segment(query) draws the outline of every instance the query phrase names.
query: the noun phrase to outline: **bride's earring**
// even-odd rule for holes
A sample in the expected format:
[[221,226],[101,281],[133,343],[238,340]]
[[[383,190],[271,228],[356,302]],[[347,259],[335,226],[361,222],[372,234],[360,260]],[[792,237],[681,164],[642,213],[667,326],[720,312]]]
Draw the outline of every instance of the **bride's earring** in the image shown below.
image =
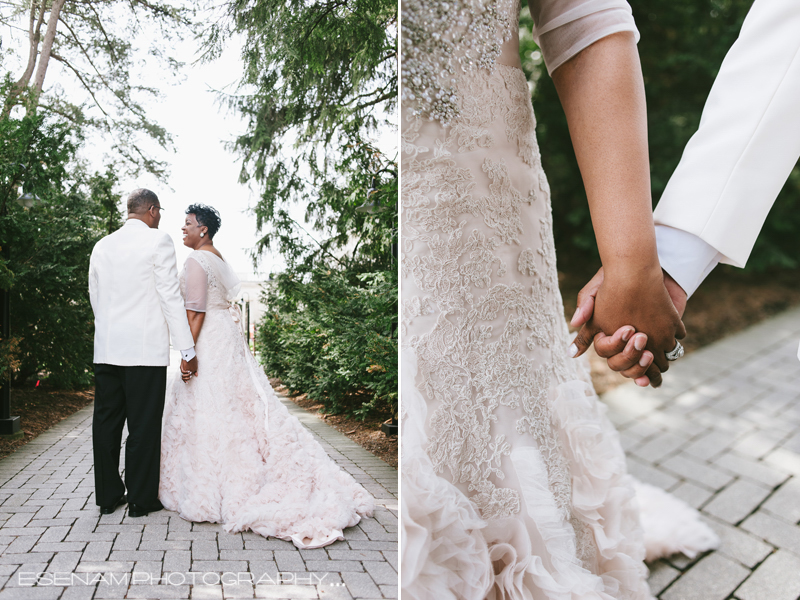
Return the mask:
[[201,232],[200,236],[201,238],[204,237],[205,233],[203,232]]

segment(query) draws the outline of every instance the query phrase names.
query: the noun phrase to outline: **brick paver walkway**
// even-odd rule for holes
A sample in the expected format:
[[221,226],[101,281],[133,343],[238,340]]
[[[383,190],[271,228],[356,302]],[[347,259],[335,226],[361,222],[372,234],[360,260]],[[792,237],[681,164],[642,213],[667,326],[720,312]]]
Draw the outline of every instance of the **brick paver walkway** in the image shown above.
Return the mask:
[[[379,501],[375,516],[344,532],[346,540],[319,550],[299,551],[289,543],[252,534],[225,534],[217,524],[191,524],[164,510],[139,519],[127,518],[125,509],[101,518],[93,501],[91,462],[91,407],[82,410],[0,462],[0,599],[53,598],[378,598],[397,596],[397,472],[316,418],[286,400],[287,406],[320,440],[334,459],[366,486]],[[800,364],[796,357],[800,333],[800,309],[796,309],[694,353],[673,364],[660,390],[643,390],[629,384],[603,395],[629,456],[629,470],[641,480],[658,485],[697,507],[722,539],[721,549],[696,558],[674,557],[651,565],[651,588],[663,600],[796,600],[800,595]],[[39,572],[47,573],[36,586],[26,586],[32,575]],[[82,584],[102,575],[103,580],[87,586]]]
[[795,600],[800,597],[800,392],[800,362],[796,359],[800,340],[800,309],[796,309],[693,353],[673,364],[660,390],[644,390],[628,384],[603,395],[628,453],[630,471],[641,480],[662,487],[699,509],[707,522],[717,531],[722,541],[720,549],[692,560],[678,556],[652,564],[650,582],[653,593],[664,600]]
[[374,516],[344,531],[345,540],[317,550],[297,550],[291,543],[251,533],[228,534],[218,524],[186,522],[172,512],[162,511],[140,518],[129,518],[125,506],[111,515],[101,516],[94,502],[91,433],[92,405],[77,412],[0,462],[0,600],[161,598],[208,599],[237,598],[397,598],[397,471],[314,416],[284,398],[285,404],[315,436],[334,460],[355,477],[377,499]]

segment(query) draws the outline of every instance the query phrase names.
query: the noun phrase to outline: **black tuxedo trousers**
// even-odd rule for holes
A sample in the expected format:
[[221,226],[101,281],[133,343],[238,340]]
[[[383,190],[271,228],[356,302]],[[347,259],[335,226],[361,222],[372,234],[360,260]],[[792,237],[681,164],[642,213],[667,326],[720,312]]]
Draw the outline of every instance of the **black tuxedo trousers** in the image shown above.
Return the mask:
[[[104,364],[94,364],[96,385],[93,424],[93,447],[96,501],[97,506],[110,506],[124,494],[127,488],[128,502],[153,511],[161,506],[158,500],[162,421],[166,390],[167,368],[147,366],[120,366]],[[122,433],[126,419],[128,424],[128,435],[125,454],[125,480],[124,485],[120,473],[120,457]]]

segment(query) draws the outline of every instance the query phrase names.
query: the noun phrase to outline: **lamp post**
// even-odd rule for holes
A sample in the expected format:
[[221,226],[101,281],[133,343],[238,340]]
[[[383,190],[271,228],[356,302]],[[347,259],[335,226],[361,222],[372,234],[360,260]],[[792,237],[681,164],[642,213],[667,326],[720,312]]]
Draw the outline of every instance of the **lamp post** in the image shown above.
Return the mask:
[[247,343],[248,351],[252,352],[251,346],[250,325],[250,300],[249,293],[245,292],[243,295],[243,299],[245,307],[245,332]]
[[[2,388],[0,388],[0,436],[17,438],[22,436],[20,416],[11,416],[10,411],[10,372],[8,372],[2,382]],[[10,295],[9,290],[3,289],[0,292],[0,303],[2,306],[2,329],[0,333],[4,342],[10,338]],[[10,258],[9,245],[8,241],[2,245],[2,252],[3,258],[7,263]]]
[[[0,436],[8,438],[17,438],[22,436],[20,416],[11,416],[10,403],[10,371],[3,379],[0,389]],[[0,330],[0,335],[5,342],[10,339],[10,290],[0,289],[0,306],[2,310],[2,322]],[[35,194],[25,193],[17,198],[18,203],[27,208],[32,207],[39,199]],[[10,239],[7,238],[2,246],[2,257],[8,263],[10,259]],[[7,210],[4,205],[3,216],[7,216]]]

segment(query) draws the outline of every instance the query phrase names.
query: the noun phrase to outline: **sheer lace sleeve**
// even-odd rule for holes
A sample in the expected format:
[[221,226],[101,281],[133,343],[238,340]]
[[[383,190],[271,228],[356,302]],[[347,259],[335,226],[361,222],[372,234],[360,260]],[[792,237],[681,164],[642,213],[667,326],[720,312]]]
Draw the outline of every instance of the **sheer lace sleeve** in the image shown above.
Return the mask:
[[185,281],[186,287],[185,308],[197,312],[206,312],[208,281],[208,276],[202,265],[195,258],[189,257],[186,262],[185,267]]
[[534,24],[533,37],[541,49],[549,74],[565,62],[593,43],[611,34],[626,31],[634,32],[638,43],[639,35],[634,22],[631,9],[626,0],[530,0],[529,5]]

